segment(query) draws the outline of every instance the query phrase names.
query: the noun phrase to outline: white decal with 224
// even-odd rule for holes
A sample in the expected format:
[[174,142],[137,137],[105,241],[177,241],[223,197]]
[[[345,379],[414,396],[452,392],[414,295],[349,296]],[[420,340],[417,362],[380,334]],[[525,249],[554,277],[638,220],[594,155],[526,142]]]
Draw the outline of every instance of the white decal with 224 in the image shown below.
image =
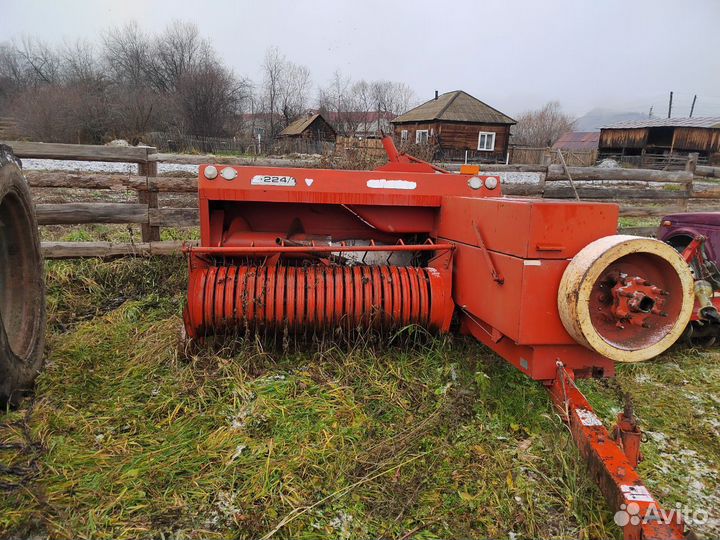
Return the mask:
[[296,186],[296,178],[289,176],[261,175],[255,175],[251,180],[251,185],[274,186],[292,187]]

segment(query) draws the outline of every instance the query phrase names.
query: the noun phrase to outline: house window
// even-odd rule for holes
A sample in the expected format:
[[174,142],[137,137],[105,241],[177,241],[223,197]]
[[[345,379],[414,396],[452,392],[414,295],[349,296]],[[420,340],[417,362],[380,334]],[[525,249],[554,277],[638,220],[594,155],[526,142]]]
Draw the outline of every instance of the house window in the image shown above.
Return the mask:
[[408,131],[407,129],[403,129],[402,131],[401,129],[401,136],[400,138],[401,142],[407,142],[408,138]]
[[415,143],[418,144],[426,144],[428,141],[428,130],[417,130],[416,133],[416,139]]
[[495,133],[491,132],[480,132],[478,142],[478,150],[483,151],[493,151],[495,148]]

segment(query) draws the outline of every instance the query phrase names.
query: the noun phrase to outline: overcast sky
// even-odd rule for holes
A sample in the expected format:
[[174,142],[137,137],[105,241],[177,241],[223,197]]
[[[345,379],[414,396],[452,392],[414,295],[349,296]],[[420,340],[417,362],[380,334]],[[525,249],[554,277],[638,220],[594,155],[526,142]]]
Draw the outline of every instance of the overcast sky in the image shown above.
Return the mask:
[[304,0],[0,0],[0,42],[29,35],[54,42],[80,37],[95,41],[108,27],[135,19],[148,31],[160,31],[172,18],[195,22],[235,73],[258,80],[262,57],[269,46],[276,46],[293,61],[310,67],[315,86],[325,86],[336,69],[356,78],[404,81],[415,90],[419,101],[431,98],[434,91],[464,90],[511,115],[539,106],[549,100],[559,100],[567,111],[578,116],[595,107],[646,112],[654,104],[656,115],[666,115],[669,90],[676,92],[673,116],[687,116],[693,94],[699,95],[694,116],[720,115],[720,0],[675,1],[657,0],[480,1]]

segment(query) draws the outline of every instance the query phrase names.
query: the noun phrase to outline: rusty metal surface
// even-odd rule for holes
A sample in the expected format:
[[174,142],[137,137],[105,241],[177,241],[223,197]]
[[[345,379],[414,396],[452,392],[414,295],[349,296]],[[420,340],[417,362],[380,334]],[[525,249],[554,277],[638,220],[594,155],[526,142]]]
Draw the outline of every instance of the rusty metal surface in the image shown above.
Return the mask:
[[[662,507],[645,486],[634,465],[618,442],[612,438],[574,382],[573,373],[558,362],[557,376],[548,389],[555,405],[563,418],[568,422],[573,438],[610,507],[616,511],[626,508],[631,504],[638,506],[638,515],[645,516],[649,510],[660,515]],[[623,527],[624,538],[628,540],[643,539],[685,539],[685,526],[681,517],[666,523],[658,520],[645,523],[643,519],[635,523],[630,522]]]
[[637,120],[629,120],[612,123],[601,127],[601,129],[624,129],[635,128],[658,127],[684,127],[707,128],[715,128],[720,129],[720,117],[675,117],[673,118],[652,118]]

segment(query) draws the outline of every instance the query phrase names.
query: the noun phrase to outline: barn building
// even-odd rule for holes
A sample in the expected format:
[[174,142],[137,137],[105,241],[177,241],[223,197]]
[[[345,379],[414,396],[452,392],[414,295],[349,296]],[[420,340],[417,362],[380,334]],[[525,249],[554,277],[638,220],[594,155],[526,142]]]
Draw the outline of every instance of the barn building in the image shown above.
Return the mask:
[[489,162],[505,161],[509,146],[510,128],[516,121],[464,91],[457,90],[439,95],[436,91],[435,98],[399,116],[392,120],[395,137],[400,143],[437,145],[436,159],[464,159],[467,151],[468,158],[476,161]]
[[325,141],[330,142],[335,141],[336,133],[333,127],[325,119],[320,112],[301,116],[292,122],[278,134],[280,139],[304,139],[315,142]]
[[720,117],[688,118],[652,118],[614,123],[601,128],[599,147],[600,158],[607,157],[619,158],[624,161],[631,161],[625,157],[633,157],[644,163],[661,162],[671,156],[685,156],[693,151],[699,153],[701,163],[720,164]]

